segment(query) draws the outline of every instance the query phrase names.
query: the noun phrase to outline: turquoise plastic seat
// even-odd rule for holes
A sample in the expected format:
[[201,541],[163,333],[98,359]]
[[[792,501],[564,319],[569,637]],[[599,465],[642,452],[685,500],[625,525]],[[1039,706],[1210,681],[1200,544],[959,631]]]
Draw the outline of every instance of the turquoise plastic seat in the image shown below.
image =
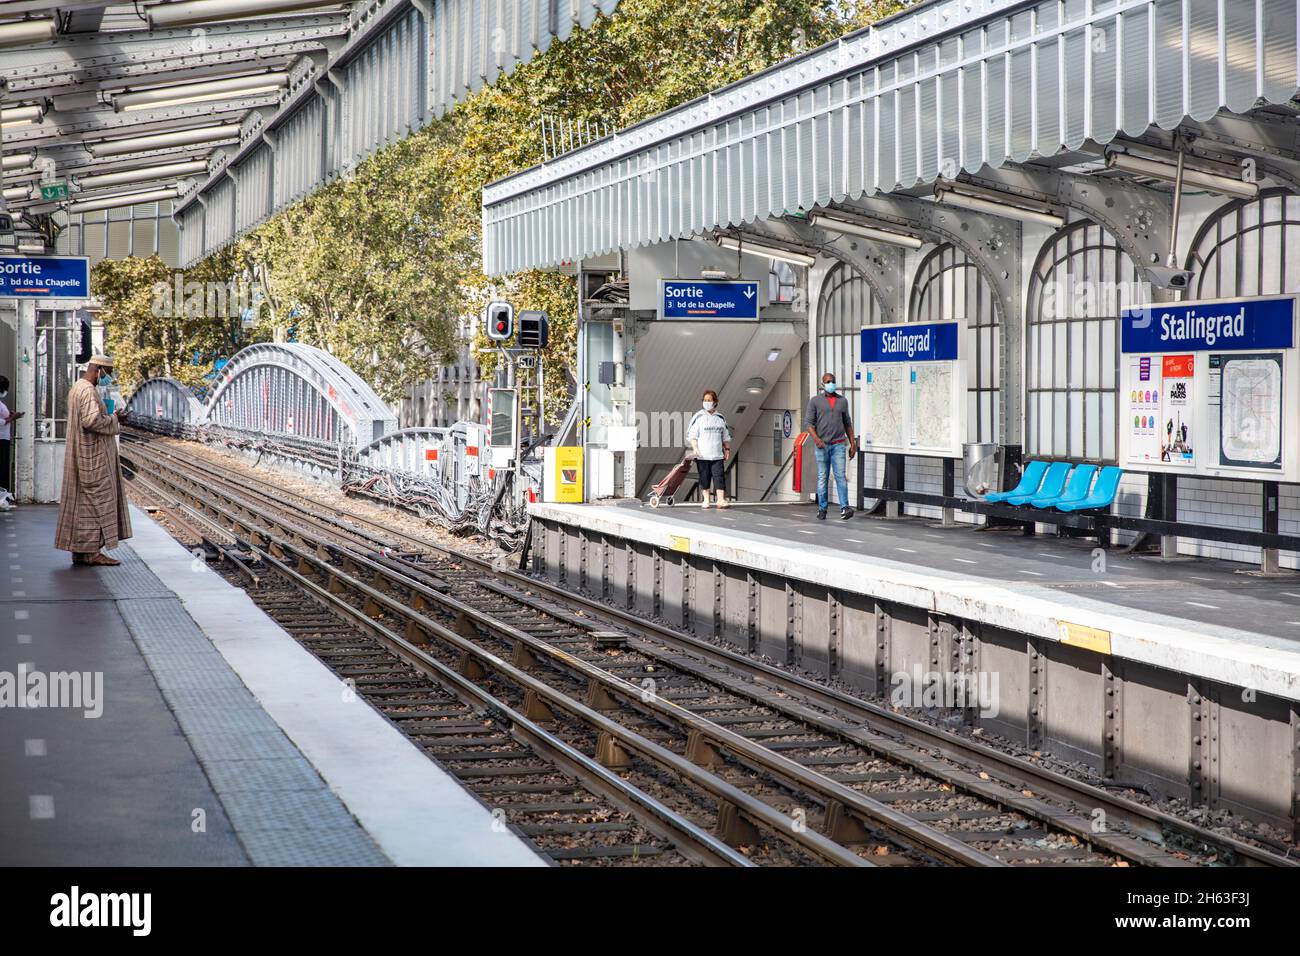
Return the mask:
[[1094,465],[1077,465],[1070,474],[1069,479],[1063,492],[1059,496],[1038,495],[1030,499],[1027,503],[1031,507],[1043,509],[1066,503],[1081,501],[1087,498],[1092,480],[1098,468]]
[[1005,499],[1006,503],[1019,506],[1025,504],[1035,497],[1056,498],[1061,495],[1065,487],[1072,465],[1068,462],[1054,462],[1049,466],[1037,491],[1024,494],[1014,494]]
[[1090,494],[1079,501],[1064,501],[1056,505],[1057,509],[1064,512],[1073,512],[1109,508],[1116,498],[1120,481],[1123,476],[1123,469],[1116,466],[1107,466],[1102,469]]
[[993,492],[985,495],[985,500],[989,502],[1001,502],[1018,495],[1033,495],[1037,493],[1048,465],[1045,461],[1035,460],[1027,463],[1019,483],[1014,489],[1003,492]]

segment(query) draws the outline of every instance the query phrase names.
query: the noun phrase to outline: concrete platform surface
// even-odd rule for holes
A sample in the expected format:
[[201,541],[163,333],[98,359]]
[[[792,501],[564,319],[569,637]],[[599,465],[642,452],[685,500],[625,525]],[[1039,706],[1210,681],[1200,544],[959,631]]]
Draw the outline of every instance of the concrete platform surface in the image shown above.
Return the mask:
[[117,549],[120,568],[73,568],[67,554],[52,549],[56,509],[28,506],[0,517],[0,720],[0,865],[541,865],[538,857],[513,834],[494,826],[490,813],[371,707],[342,692],[342,683],[239,591],[192,556],[144,513],[131,510],[135,537]]
[[938,611],[1058,641],[1064,623],[1108,631],[1114,655],[1291,699],[1300,699],[1300,573],[1264,578],[1243,565],[1212,559],[1181,558],[1171,561],[1110,550],[1101,556],[1094,542],[961,527],[945,528],[929,518],[882,519],[860,515],[841,521],[834,510],[821,522],[813,505],[734,505],[724,510],[687,505],[653,509],[631,500],[597,505],[532,505],[535,516],[815,583]]

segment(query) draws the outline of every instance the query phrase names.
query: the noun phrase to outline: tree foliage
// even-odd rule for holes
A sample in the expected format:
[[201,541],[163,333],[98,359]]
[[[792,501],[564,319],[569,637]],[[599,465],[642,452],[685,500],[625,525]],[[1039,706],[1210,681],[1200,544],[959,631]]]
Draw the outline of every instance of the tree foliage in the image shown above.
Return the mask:
[[159,375],[174,377],[188,385],[198,385],[211,370],[215,357],[232,354],[241,344],[238,296],[230,294],[232,278],[237,275],[237,257],[229,250],[212,255],[188,270],[172,270],[158,256],[103,260],[94,267],[91,284],[101,305],[106,332],[105,347],[115,359],[117,378],[128,391],[141,381]]
[[[492,181],[537,164],[544,156],[539,118],[545,115],[612,128],[626,128],[904,7],[901,0],[622,0],[616,14],[575,33],[420,131],[361,162],[346,175],[271,219],[228,251],[213,257],[211,268],[241,270],[260,281],[266,293],[253,334],[261,339],[287,335],[326,348],[356,369],[386,400],[394,401],[456,350],[461,317],[475,315],[492,298],[506,298],[520,309],[543,309],[551,316],[552,344],[545,358],[549,413],[562,414],[575,371],[576,291],[574,280],[559,273],[531,272],[493,281],[483,274],[481,260],[481,189]],[[137,367],[175,366],[177,328],[163,327],[142,336],[150,344],[128,353]],[[149,275],[158,266],[143,263],[105,270],[101,291],[122,288],[133,269]],[[134,294],[114,306],[126,320],[128,339],[140,325]],[[486,372],[495,368],[496,354],[481,334],[475,343]],[[194,330],[211,338],[216,330]]]

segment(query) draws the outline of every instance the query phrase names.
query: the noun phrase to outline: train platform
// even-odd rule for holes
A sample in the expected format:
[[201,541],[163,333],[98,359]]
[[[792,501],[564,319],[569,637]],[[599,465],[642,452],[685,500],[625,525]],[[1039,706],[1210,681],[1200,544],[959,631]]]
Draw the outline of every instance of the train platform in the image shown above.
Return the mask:
[[1221,560],[1128,555],[1114,548],[1099,556],[1095,542],[1044,535],[1025,537],[1017,531],[977,530],[972,524],[945,528],[935,519],[870,517],[860,513],[843,521],[834,510],[821,522],[812,504],[734,505],[723,509],[684,505],[654,509],[629,500],[591,505],[536,504],[530,509],[534,518],[610,537],[892,602],[1053,641],[1064,641],[1175,673],[1255,690],[1291,701],[1300,700],[1300,574],[1264,576],[1251,567]]
[[112,552],[123,564],[113,568],[73,567],[67,554],[52,548],[57,512],[54,507],[28,506],[0,515],[0,710],[0,865],[157,865],[236,866],[541,865],[537,856],[382,716],[356,697],[240,591],[193,557],[146,514],[132,508],[133,538]]

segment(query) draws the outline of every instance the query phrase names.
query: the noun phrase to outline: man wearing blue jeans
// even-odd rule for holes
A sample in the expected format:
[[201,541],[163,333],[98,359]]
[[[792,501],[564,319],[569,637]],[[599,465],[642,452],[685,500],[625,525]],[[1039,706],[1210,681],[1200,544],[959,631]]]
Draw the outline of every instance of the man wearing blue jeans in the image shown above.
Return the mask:
[[825,519],[827,513],[829,473],[833,471],[836,484],[837,498],[841,506],[840,518],[849,519],[854,513],[848,502],[848,487],[846,477],[846,457],[851,460],[856,454],[856,441],[853,432],[848,400],[838,394],[834,375],[828,372],[823,375],[821,392],[810,399],[805,415],[806,429],[815,443],[818,469],[817,495],[818,501],[818,519]]

